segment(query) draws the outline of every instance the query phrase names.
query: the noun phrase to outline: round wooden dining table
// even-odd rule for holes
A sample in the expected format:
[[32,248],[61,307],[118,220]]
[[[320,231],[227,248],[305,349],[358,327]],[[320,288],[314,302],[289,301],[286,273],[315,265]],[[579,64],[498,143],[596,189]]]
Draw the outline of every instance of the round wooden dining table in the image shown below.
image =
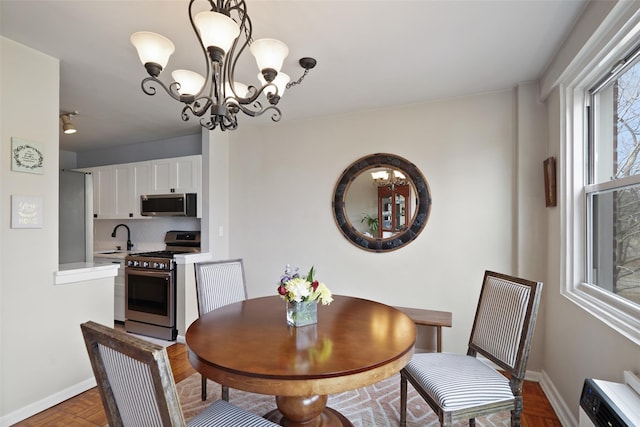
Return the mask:
[[286,322],[285,303],[278,295],[247,300],[219,308],[202,316],[190,325],[186,333],[189,360],[196,370],[209,379],[232,388],[255,393],[274,395],[278,407],[264,417],[285,426],[352,426],[351,422],[339,412],[326,406],[328,395],[359,388],[378,382],[399,372],[412,358],[416,336],[415,324],[407,315],[389,306],[369,300],[345,296],[334,296],[334,301],[328,306],[318,304],[318,324],[294,328]]

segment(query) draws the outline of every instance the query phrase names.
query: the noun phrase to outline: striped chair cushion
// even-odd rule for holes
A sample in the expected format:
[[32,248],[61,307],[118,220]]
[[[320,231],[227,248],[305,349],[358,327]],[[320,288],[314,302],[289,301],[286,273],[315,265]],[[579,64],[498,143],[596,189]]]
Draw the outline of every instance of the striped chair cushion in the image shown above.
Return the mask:
[[150,367],[145,364],[117,351],[99,344],[98,347],[103,360],[107,376],[124,425],[128,427],[163,427],[159,414],[160,412],[157,404]]
[[420,353],[414,355],[412,359],[404,369],[419,382],[420,387],[426,391],[438,404],[444,411],[453,411],[485,404],[514,400],[508,379],[494,369],[472,356],[448,353]]
[[271,422],[252,413],[247,412],[223,400],[217,400],[206,409],[190,420],[187,424],[188,427],[203,427],[207,426],[224,427],[278,427],[278,425]]
[[530,295],[531,288],[520,284],[493,277],[488,276],[476,317],[476,323],[472,340],[473,344],[478,346],[513,368],[516,362],[522,330],[526,316],[528,302]]
[[242,265],[240,261],[232,261],[234,262],[215,263],[199,265],[195,265],[199,272],[198,291],[199,313],[201,315],[205,314],[217,308],[246,299],[246,294],[243,276]]

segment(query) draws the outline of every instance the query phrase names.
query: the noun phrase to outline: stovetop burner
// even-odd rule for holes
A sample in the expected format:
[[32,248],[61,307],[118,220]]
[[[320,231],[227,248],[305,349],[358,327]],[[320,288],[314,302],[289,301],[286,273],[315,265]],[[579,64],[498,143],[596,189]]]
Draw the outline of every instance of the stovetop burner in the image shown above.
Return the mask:
[[168,231],[165,237],[166,249],[162,250],[136,253],[128,255],[125,259],[127,267],[161,270],[173,270],[173,264],[172,260],[175,255],[189,253],[200,252],[200,231]]

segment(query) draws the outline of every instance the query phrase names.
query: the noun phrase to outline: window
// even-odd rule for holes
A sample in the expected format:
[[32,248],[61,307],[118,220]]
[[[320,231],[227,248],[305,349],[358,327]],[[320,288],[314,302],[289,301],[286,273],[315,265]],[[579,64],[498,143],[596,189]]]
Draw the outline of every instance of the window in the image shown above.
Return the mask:
[[587,215],[586,221],[587,231],[587,282],[635,304],[640,304],[640,61],[635,50],[632,54],[620,61],[613,71],[590,91],[590,126],[588,132],[588,146],[586,162],[588,184],[585,188]]
[[[557,100],[551,103],[550,107],[558,106],[558,125],[562,132],[558,135],[560,166],[560,228],[562,239],[560,248],[561,272],[564,283],[560,290],[563,295],[592,315],[634,342],[640,344],[640,13],[629,19],[621,10],[614,20],[599,28],[592,38],[607,41],[586,47],[576,56],[560,82]],[[628,13],[627,4],[619,4]]]

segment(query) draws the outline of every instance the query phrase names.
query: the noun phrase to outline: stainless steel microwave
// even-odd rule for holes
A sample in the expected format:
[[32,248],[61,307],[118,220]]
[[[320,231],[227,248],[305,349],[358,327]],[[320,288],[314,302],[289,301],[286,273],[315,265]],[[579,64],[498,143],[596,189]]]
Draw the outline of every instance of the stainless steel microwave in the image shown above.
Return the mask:
[[196,207],[197,193],[171,193],[166,194],[141,195],[141,216],[177,216],[196,217]]

